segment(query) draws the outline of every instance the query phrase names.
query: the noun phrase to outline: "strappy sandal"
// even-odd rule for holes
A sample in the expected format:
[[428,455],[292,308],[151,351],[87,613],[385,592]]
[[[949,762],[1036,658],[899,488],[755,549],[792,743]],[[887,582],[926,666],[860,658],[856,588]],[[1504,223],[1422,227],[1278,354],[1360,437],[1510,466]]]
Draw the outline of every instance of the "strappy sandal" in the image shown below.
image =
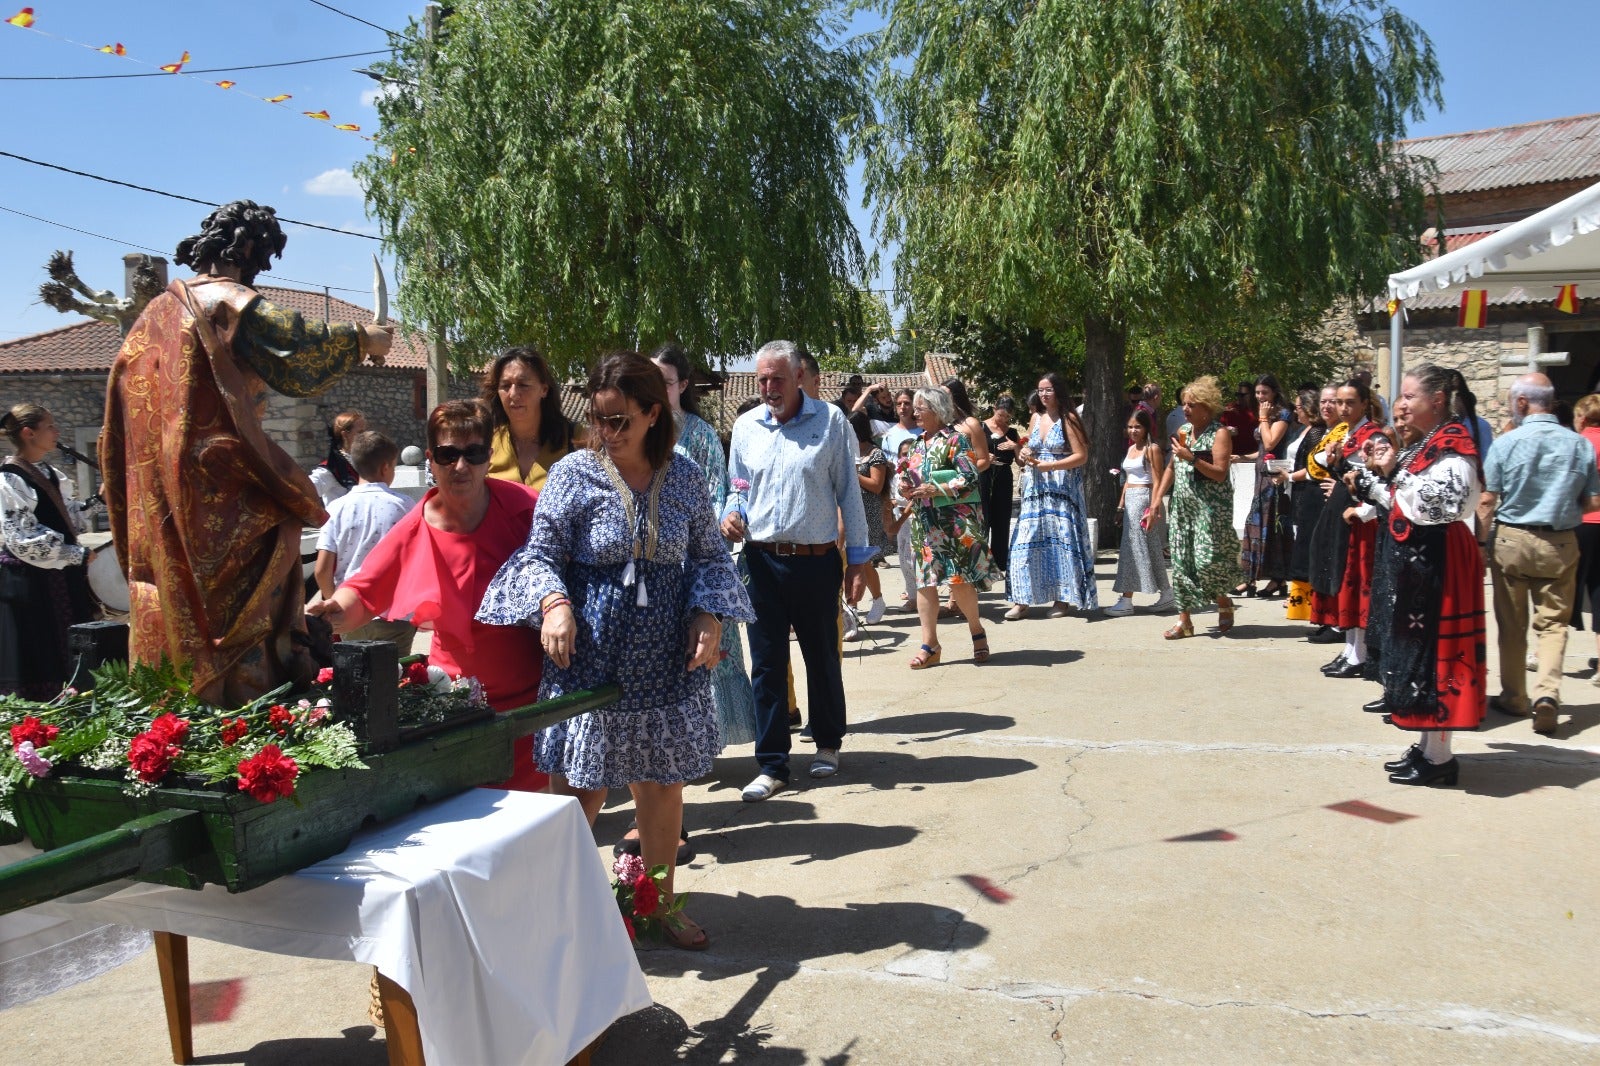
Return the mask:
[[973,643],[973,662],[982,663],[989,661],[990,653],[985,630],[980,630],[971,635]]
[[942,647],[931,646],[925,643],[920,645],[920,652],[910,660],[909,667],[914,670],[924,669],[938,664],[942,651]]
[[1226,634],[1233,628],[1235,617],[1235,608],[1231,604],[1227,607],[1218,606],[1218,614],[1217,633]]
[[660,928],[664,941],[676,948],[689,951],[703,951],[709,948],[709,939],[704,929],[680,914],[672,914],[661,919]]
[[1163,638],[1167,640],[1174,640],[1192,637],[1194,633],[1192,621],[1181,621],[1176,623],[1164,632]]

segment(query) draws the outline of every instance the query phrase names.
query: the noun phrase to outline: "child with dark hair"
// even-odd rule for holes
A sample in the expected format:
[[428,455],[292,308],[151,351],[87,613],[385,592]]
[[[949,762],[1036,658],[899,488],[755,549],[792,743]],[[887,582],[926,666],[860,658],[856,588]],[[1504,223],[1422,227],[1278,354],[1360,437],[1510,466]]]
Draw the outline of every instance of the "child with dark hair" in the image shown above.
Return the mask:
[[[396,469],[398,449],[394,442],[380,432],[362,431],[351,440],[350,459],[359,480],[354,488],[328,505],[328,518],[319,532],[314,575],[322,598],[330,599],[338,585],[358,571],[367,554],[413,506],[413,500],[388,488]],[[345,639],[390,640],[400,646],[401,654],[408,654],[415,627],[403,620],[392,621],[379,618],[349,633]]]

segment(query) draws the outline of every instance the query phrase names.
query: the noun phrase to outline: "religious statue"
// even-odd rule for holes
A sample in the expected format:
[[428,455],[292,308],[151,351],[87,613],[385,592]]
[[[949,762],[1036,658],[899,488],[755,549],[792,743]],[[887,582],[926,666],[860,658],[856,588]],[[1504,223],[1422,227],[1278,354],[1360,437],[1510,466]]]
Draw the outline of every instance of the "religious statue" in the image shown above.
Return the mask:
[[191,665],[193,690],[219,706],[237,706],[285,682],[312,683],[317,666],[307,653],[300,557],[301,526],[322,524],[326,516],[310,479],[262,429],[268,388],[293,396],[316,395],[366,358],[380,366],[391,345],[392,327],[314,322],[262,299],[250,286],[286,243],[273,209],[243,200],[224,205],[204,220],[202,232],[179,243],[174,261],[194,268],[196,277],[175,281],[149,303],[130,331],[112,368],[99,454],[115,549],[127,573],[131,605],[130,659],[155,664],[163,657]]

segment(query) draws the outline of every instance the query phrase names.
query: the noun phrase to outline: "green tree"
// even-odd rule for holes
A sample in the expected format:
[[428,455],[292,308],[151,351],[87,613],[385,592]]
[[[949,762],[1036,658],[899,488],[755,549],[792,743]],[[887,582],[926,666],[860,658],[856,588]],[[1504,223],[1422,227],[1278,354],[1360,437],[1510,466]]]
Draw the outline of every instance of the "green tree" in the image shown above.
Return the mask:
[[378,72],[396,91],[381,102],[376,152],[356,168],[374,213],[407,271],[398,306],[409,316],[446,333],[458,368],[507,343],[536,343],[562,371],[580,365],[599,349],[677,340],[709,361],[746,354],[759,342],[785,335],[823,348],[860,333],[857,287],[866,264],[847,210],[844,137],[871,114],[857,45],[829,45],[840,33],[823,4],[801,0],[746,0],[733,6],[702,0],[478,0],[457,6],[435,42],[412,31]]
[[[862,133],[866,180],[881,238],[898,244],[897,281],[931,317],[1005,323],[1005,329],[1081,338],[1093,470],[1117,465],[1122,439],[1118,422],[1130,337],[1177,326],[1196,338],[1285,307],[1326,306],[1333,298],[1379,292],[1387,274],[1413,258],[1424,221],[1424,175],[1394,147],[1426,102],[1439,103],[1439,76],[1431,45],[1417,25],[1377,0],[885,0],[886,24],[875,40],[876,87],[883,118]],[[1088,478],[1091,509],[1109,520],[1116,494],[1105,479]]]

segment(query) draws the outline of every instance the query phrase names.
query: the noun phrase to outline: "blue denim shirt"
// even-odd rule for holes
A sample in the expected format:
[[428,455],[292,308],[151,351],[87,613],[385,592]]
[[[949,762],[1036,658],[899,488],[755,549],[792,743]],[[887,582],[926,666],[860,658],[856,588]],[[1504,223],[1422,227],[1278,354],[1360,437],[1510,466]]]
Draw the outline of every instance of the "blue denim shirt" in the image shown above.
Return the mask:
[[1526,416],[1521,425],[1497,438],[1484,463],[1485,490],[1499,496],[1495,519],[1508,524],[1549,526],[1556,530],[1573,530],[1581,523],[1583,499],[1600,495],[1600,471],[1597,467],[1594,447],[1582,436],[1561,426],[1553,414],[1538,413]]
[[787,422],[778,422],[764,404],[737,419],[732,433],[728,470],[731,486],[722,514],[737,513],[744,517],[747,539],[757,541],[815,544],[836,541],[841,514],[844,525],[847,563],[868,563],[879,551],[870,545],[856,467],[858,450],[854,432],[838,407],[803,395],[800,410]]

